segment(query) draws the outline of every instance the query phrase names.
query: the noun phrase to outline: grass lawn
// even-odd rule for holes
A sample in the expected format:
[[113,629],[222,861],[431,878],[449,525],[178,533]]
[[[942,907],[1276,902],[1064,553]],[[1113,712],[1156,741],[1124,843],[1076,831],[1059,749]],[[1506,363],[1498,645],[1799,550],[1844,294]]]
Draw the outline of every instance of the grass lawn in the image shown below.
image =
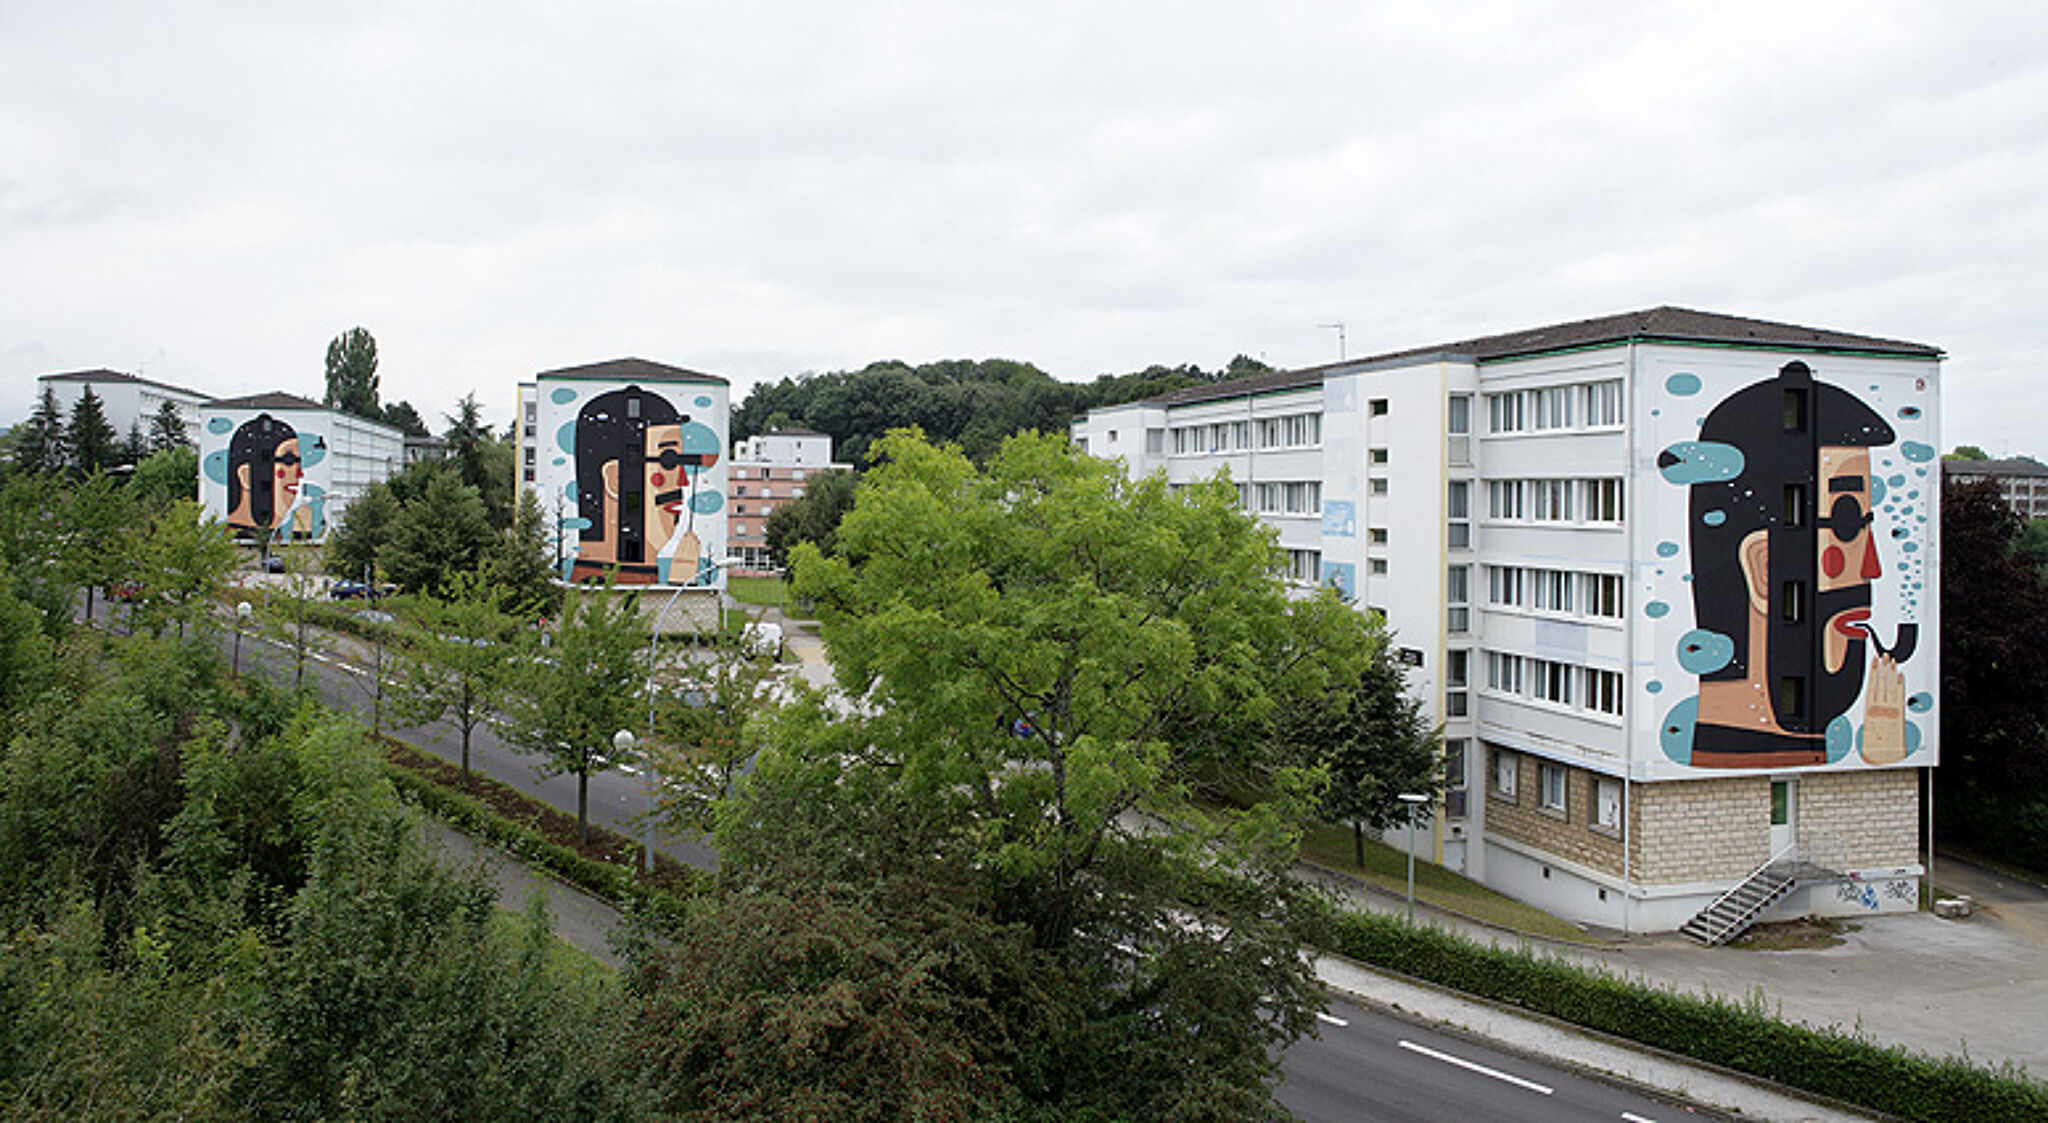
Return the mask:
[[[1572,923],[1498,893],[1432,862],[1419,852],[1415,866],[1416,899],[1462,915],[1535,936],[1582,943],[1593,942],[1587,933]],[[1311,829],[1304,837],[1300,857],[1311,864],[1343,873],[1404,897],[1407,889],[1407,853],[1378,841],[1368,834],[1365,843],[1365,869],[1357,868],[1352,835],[1349,826],[1325,825]]]
[[729,576],[727,580],[727,590],[734,599],[744,604],[756,606],[771,606],[788,602],[779,600],[782,593],[783,581],[778,577]]

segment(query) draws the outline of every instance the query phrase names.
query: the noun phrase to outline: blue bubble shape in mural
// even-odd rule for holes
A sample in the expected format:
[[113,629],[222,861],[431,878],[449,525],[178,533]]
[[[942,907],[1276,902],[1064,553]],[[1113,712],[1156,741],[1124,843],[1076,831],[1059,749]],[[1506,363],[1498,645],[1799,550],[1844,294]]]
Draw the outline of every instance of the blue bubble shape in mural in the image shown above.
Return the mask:
[[713,399],[708,396],[700,395],[693,400],[696,408],[705,409],[710,409],[713,405]]
[[558,467],[565,466],[568,458],[559,456],[552,459],[552,465]]
[[1924,692],[1912,694],[1908,699],[1907,708],[1911,711],[1917,713],[1926,713],[1932,709],[1933,701],[1931,694]]
[[1904,420],[1916,420],[1921,417],[1922,411],[1919,407],[1911,405],[1901,406],[1897,412],[1897,416]]
[[1672,541],[1662,541],[1655,548],[1658,556],[1667,558],[1676,556],[1680,550],[1679,544]]
[[301,467],[309,468],[325,459],[327,444],[321,435],[301,431],[299,435],[300,445]]
[[1837,715],[1827,725],[1824,738],[1826,762],[1830,764],[1838,763],[1847,757],[1860,738],[1855,726],[1847,715]]
[[592,520],[578,516],[572,516],[559,519],[558,524],[561,529],[580,531],[590,528],[593,524]]
[[229,418],[218,416],[209,419],[207,425],[208,431],[215,434],[224,434],[233,430],[234,424]]
[[207,478],[213,482],[225,485],[227,481],[227,469],[228,451],[224,448],[207,455],[201,464]]
[[1707,675],[1723,669],[1732,660],[1735,650],[1734,640],[1728,635],[1705,629],[1692,629],[1679,638],[1677,649],[1677,659],[1682,668],[1694,675]]
[[1702,522],[1708,526],[1719,526],[1725,523],[1727,516],[1726,512],[1721,510],[1706,511],[1702,516]]
[[1675,705],[1666,715],[1659,731],[1660,744],[1666,756],[1679,765],[1690,765],[1698,713],[1698,697],[1690,697]]
[[1875,505],[1885,502],[1887,491],[1887,484],[1883,479],[1872,478],[1870,482],[1871,503]]
[[575,453],[576,421],[572,419],[559,427],[556,436],[556,443],[563,452],[571,454]]
[[711,515],[722,509],[724,502],[723,493],[713,490],[709,490],[698,494],[690,499],[690,507],[696,514]]
[[1933,447],[1922,442],[1912,441],[1904,441],[1900,447],[1901,454],[1908,460],[1918,463],[1930,462],[1936,456],[1936,451]]
[[550,395],[551,402],[558,405],[564,405],[575,401],[578,395],[575,389],[567,387],[561,387],[553,390]]
[[1662,692],[1664,685],[1661,681],[1652,679],[1646,682],[1644,687],[1647,692],[1654,695]]
[[577,484],[575,480],[571,479],[564,486],[564,493],[567,500],[572,503],[578,502],[579,498]]
[[1687,372],[1681,372],[1670,375],[1665,384],[1667,392],[1677,396],[1690,396],[1698,393],[1702,387],[1701,379],[1695,374]]
[[1686,441],[1673,444],[1660,454],[1657,461],[1661,473],[1668,482],[1681,486],[1731,480],[1742,474],[1745,464],[1744,452],[1734,446],[1718,442]]
[[1668,603],[1658,600],[1653,600],[1646,604],[1644,610],[1646,616],[1656,619],[1666,616],[1671,609]]

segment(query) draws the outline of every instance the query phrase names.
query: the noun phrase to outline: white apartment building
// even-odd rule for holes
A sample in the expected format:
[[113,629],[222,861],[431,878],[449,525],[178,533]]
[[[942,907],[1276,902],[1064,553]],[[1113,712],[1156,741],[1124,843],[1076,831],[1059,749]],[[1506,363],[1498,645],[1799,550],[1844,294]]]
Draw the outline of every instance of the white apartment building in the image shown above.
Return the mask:
[[732,555],[739,560],[732,572],[760,574],[772,571],[773,565],[766,543],[766,520],[777,508],[804,494],[807,481],[826,471],[851,471],[851,465],[832,462],[831,436],[808,429],[790,428],[759,435],[734,443],[731,463],[732,506],[730,519]]
[[2048,518],[2048,466],[2026,457],[1985,460],[1948,460],[1941,462],[1945,477],[1960,484],[1988,480],[1996,481],[2005,503],[2023,519]]
[[1718,899],[1747,883],[1764,897],[1747,918],[1916,909],[1922,866],[1922,777],[1939,759],[1938,348],[1667,307],[1214,384],[1093,412],[1073,424],[1083,449],[1184,484],[1228,471],[1246,507],[1273,528],[1289,574],[1383,615],[1414,689],[1443,728],[1450,787],[1417,843],[1448,867],[1566,917],[1628,931],[1661,931],[1743,910]]
[[195,430],[200,459],[199,500],[209,514],[246,533],[268,536],[280,541],[317,541],[345,521],[347,507],[373,484],[389,478],[403,466],[404,434],[395,428],[348,414],[291,393],[274,392],[206,402]]
[[152,420],[167,401],[175,408],[184,424],[188,440],[197,443],[201,407],[211,399],[209,395],[143,378],[136,375],[104,369],[39,375],[40,386],[53,391],[67,418],[88,387],[102,401],[105,416],[118,437],[124,439],[138,428],[147,438]]

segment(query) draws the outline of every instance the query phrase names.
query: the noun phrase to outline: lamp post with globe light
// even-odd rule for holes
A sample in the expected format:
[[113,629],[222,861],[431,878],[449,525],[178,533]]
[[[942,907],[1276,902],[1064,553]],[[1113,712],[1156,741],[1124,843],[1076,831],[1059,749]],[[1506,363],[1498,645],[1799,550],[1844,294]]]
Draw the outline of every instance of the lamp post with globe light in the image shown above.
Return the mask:
[[239,678],[239,654],[243,633],[246,629],[253,613],[253,607],[247,600],[238,602],[235,607],[236,625],[233,661],[233,675]]

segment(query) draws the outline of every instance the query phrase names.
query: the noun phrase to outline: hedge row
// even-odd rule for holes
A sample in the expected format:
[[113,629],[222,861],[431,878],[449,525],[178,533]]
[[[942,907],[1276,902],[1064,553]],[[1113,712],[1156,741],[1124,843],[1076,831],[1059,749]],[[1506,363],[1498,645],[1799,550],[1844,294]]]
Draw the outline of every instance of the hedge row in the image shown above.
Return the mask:
[[2016,1072],[1991,1072],[1956,1057],[1936,1059],[1899,1047],[1881,1045],[1832,1028],[1818,1029],[1779,1021],[1764,1008],[1761,997],[1749,1004],[1655,988],[1557,958],[1484,944],[1455,933],[1411,925],[1392,915],[1346,912],[1330,918],[1326,938],[1332,950],[1359,961],[1827,1097],[1911,1120],[2048,1119],[2048,1089]]
[[629,914],[645,918],[665,928],[675,928],[694,908],[689,900],[641,881],[631,870],[611,863],[594,860],[551,840],[537,830],[506,818],[478,799],[447,788],[395,762],[387,762],[386,771],[399,791],[431,814],[477,840],[487,842],[610,903]]

